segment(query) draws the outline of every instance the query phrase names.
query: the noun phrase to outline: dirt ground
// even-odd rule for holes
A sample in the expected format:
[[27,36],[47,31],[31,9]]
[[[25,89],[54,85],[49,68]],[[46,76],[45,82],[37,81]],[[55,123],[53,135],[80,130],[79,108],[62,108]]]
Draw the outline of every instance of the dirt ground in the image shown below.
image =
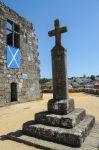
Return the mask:
[[[23,123],[34,118],[34,114],[37,112],[42,111],[47,109],[47,101],[52,98],[52,94],[44,94],[43,96],[43,100],[35,101],[24,103],[13,105],[5,107],[0,108],[0,136],[4,135],[11,132],[16,131],[19,129],[21,129]],[[70,96],[72,98],[75,100],[75,106],[79,108],[85,108],[88,114],[94,115],[96,117],[96,121],[98,121],[99,123],[99,97],[97,96],[80,93],[71,93]],[[2,141],[1,139],[0,142],[0,150],[39,150],[33,147],[30,147],[23,144],[20,144],[12,141],[6,140]]]

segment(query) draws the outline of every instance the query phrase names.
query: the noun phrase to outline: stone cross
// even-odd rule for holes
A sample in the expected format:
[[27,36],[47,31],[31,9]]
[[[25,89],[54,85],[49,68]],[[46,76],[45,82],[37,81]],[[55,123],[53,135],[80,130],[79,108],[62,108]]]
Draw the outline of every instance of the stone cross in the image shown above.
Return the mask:
[[58,100],[58,101],[63,99],[67,99],[68,97],[68,92],[67,81],[68,83],[67,78],[67,73],[66,58],[66,50],[61,44],[61,33],[67,32],[67,28],[65,27],[60,28],[60,24],[58,19],[56,19],[54,23],[55,27],[55,30],[49,31],[48,34],[51,38],[51,36],[55,36],[56,42],[54,47],[51,52],[52,56],[52,65],[53,81],[53,99]]
[[67,28],[65,27],[61,27],[60,29],[60,23],[58,19],[56,19],[54,23],[55,29],[56,30],[49,31],[48,34],[50,37],[53,36],[55,36],[55,41],[56,45],[61,45],[61,33],[67,32]]

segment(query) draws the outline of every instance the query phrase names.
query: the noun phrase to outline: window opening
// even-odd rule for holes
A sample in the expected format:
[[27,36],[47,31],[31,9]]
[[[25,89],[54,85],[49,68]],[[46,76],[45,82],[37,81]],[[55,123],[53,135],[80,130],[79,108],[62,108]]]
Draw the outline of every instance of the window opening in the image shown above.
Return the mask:
[[12,47],[20,48],[20,26],[9,20],[7,20],[7,29],[6,27],[7,33],[6,31],[7,39],[7,45],[14,46]]

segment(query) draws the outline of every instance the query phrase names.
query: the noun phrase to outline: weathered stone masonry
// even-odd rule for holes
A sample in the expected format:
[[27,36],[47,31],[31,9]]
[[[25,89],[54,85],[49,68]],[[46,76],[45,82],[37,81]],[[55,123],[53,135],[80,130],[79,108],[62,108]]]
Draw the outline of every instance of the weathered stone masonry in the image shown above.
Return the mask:
[[[0,106],[3,106],[7,104],[11,103],[11,101],[23,102],[27,101],[31,101],[31,100],[40,98],[39,81],[40,74],[39,65],[39,61],[38,56],[39,54],[37,50],[38,49],[36,36],[34,32],[34,28],[32,24],[24,18],[19,15],[14,11],[1,2],[0,3]],[[14,23],[17,31],[19,32],[19,36],[18,34],[14,34],[14,43],[18,48],[19,45],[20,50],[20,56],[21,54],[20,61],[20,68],[15,69],[7,67],[7,62],[6,58],[7,53],[6,48],[7,43],[7,23],[10,23],[8,22]],[[15,100],[11,100],[11,92],[13,92],[12,95],[15,94]],[[13,41],[10,41],[10,45],[11,43]],[[15,86],[15,91],[14,88],[14,84]],[[11,89],[11,85],[13,85],[12,87]],[[9,37],[11,34],[8,35]]]

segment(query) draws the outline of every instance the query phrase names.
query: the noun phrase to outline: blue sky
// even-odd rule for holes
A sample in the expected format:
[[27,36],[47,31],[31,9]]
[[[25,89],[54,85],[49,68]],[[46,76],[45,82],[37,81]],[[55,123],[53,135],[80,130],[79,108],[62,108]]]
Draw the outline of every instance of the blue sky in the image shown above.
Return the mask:
[[67,26],[68,30],[68,32],[62,35],[62,41],[63,45],[67,50],[68,77],[77,76],[81,76],[85,75],[90,76],[91,74],[98,75],[99,75],[99,0],[0,0],[9,6],[20,14],[25,17],[29,20],[34,24],[37,37],[39,42],[39,46],[38,50],[40,54],[39,58],[41,62],[40,66],[41,72],[41,77],[46,77],[51,78],[52,74],[51,63],[51,52],[50,54],[51,49],[54,45],[55,42],[54,37],[48,37],[48,31],[53,29],[54,27],[54,21],[57,17],[61,22],[61,26]]

